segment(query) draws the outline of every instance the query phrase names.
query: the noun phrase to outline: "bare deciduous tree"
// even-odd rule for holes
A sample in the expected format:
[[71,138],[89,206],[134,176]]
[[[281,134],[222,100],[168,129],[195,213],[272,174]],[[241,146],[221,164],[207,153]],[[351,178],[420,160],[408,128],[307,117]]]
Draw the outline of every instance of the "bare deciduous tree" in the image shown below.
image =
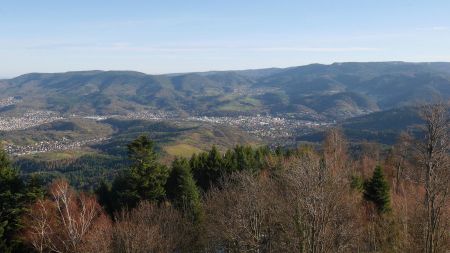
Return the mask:
[[327,167],[331,169],[332,172],[341,173],[347,170],[349,166],[348,153],[347,155],[348,149],[348,144],[346,139],[343,133],[340,129],[333,128],[328,131],[323,145],[323,150],[325,162]]
[[393,146],[392,151],[392,165],[394,168],[394,177],[395,179],[394,184],[395,192],[400,194],[405,169],[408,164],[408,155],[411,154],[411,144],[412,138],[407,132],[402,132],[399,137],[397,143]]
[[[63,180],[57,180],[49,187],[50,197],[44,200],[38,200],[32,207],[30,212],[25,218],[25,224],[24,239],[28,242],[39,252],[86,252],[85,246],[92,242],[88,241],[94,237],[92,235],[102,232],[102,241],[107,244],[110,242],[107,231],[109,230],[110,224],[94,197],[83,193],[78,195],[72,190],[67,182]],[[96,252],[107,252],[109,247],[107,247]],[[99,225],[101,221],[102,226]]]
[[40,199],[30,207],[31,211],[29,215],[25,219],[25,223],[26,229],[23,236],[26,242],[27,242],[37,251],[41,253],[51,250],[56,248],[52,239],[57,231],[55,231],[56,226],[54,218],[56,214],[54,209],[53,204],[50,200],[44,200]]
[[299,158],[289,161],[286,165],[287,170],[283,174],[283,183],[286,187],[286,193],[288,201],[291,205],[289,209],[292,211],[291,217],[296,225],[296,234],[299,247],[295,251],[316,253],[323,252],[347,252],[351,251],[356,243],[358,231],[355,225],[358,219],[356,212],[357,204],[356,199],[349,195],[350,191],[348,180],[343,176],[333,173],[330,168],[325,165],[318,155],[311,152]]
[[450,128],[449,107],[447,103],[438,103],[425,105],[421,107],[421,116],[424,121],[424,138],[416,142],[418,160],[420,167],[419,176],[424,188],[423,210],[425,219],[423,225],[423,252],[430,253],[445,251],[444,245],[448,246],[449,240],[448,227],[445,227],[448,218],[444,214],[449,210],[450,172]]
[[185,252],[193,242],[190,238],[192,238],[191,229],[188,222],[182,216],[182,215],[169,205],[158,206],[148,202],[142,202],[138,207],[130,211],[123,211],[117,216],[117,220],[113,230],[113,252],[128,253],[155,253],[178,252]]
[[206,199],[205,208],[205,223],[209,246],[208,250],[212,252],[222,251],[229,252],[280,252],[287,251],[282,247],[285,242],[281,234],[279,218],[283,217],[280,212],[286,209],[281,204],[276,194],[276,190],[271,180],[264,175],[259,177],[246,173],[238,173],[221,183],[221,187],[211,190]]
[[211,191],[208,195],[205,202],[206,228],[212,247],[211,251],[240,252],[349,252],[356,248],[358,236],[358,231],[356,224],[359,220],[357,215],[358,199],[350,195],[349,183],[346,177],[333,172],[331,168],[326,167],[321,157],[309,149],[304,148],[298,157],[294,157],[285,161],[281,169],[263,173],[257,176],[243,173],[235,174],[230,180],[226,181],[218,188]]
[[112,252],[112,221],[107,215],[102,213],[96,220],[92,227],[85,236],[85,238],[80,246],[79,251],[82,252],[105,253]]

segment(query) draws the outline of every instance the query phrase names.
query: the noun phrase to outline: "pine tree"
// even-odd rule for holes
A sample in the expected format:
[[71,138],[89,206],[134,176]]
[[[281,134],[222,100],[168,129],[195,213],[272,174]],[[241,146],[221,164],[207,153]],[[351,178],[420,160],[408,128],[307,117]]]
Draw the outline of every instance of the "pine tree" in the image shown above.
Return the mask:
[[251,165],[251,161],[249,160],[248,151],[244,146],[239,146],[239,145],[235,147],[234,150],[236,165],[237,166],[236,170],[243,171],[247,171],[250,169]]
[[168,197],[176,208],[183,211],[187,216],[191,218],[195,221],[199,221],[201,215],[200,194],[190,169],[189,164],[187,160],[183,158],[178,158],[173,161],[170,175],[166,185],[167,193]]
[[12,240],[14,235],[20,227],[19,219],[24,210],[21,204],[23,202],[24,198],[23,190],[25,186],[19,176],[19,173],[15,170],[11,168],[10,162],[5,152],[0,148],[0,230],[1,234],[0,243],[0,252],[9,252],[12,250],[13,244]]
[[157,156],[154,150],[154,144],[152,140],[144,135],[142,135],[127,145],[128,149],[128,156],[132,163],[132,167],[141,167],[146,165],[150,165],[156,162]]
[[32,177],[29,183],[25,183],[20,176],[19,172],[11,167],[11,163],[7,155],[0,145],[0,252],[14,252],[19,251],[23,246],[20,241],[17,240],[16,236],[21,228],[21,217],[26,213],[28,205],[32,203],[35,199],[43,196],[43,192],[42,187],[39,181],[36,177]]
[[153,142],[146,136],[140,136],[128,145],[128,153],[131,163],[131,167],[126,171],[115,179],[112,186],[112,198],[115,203],[113,203],[113,210],[118,210],[124,207],[134,208],[141,200],[157,201],[156,202],[162,201],[166,197],[165,186],[168,176],[169,176],[167,167],[161,164],[157,160],[157,156],[155,151]]
[[224,167],[224,163],[221,154],[215,146],[208,152],[204,152],[197,155],[192,156],[190,162],[193,175],[199,186],[203,191],[207,191],[211,186],[216,184],[222,176],[225,171]]
[[112,186],[111,184],[103,180],[102,180],[100,184],[96,190],[95,191],[99,204],[112,216],[114,211],[113,206],[113,202],[111,198]]
[[11,165],[11,163],[7,155],[2,146],[0,146],[0,169],[2,169],[9,168]]
[[233,150],[229,149],[225,152],[225,153],[222,160],[223,170],[224,168],[224,173],[228,174],[228,175],[233,173],[236,169],[237,167],[235,159]]
[[374,170],[373,175],[371,179],[365,183],[364,188],[364,197],[366,200],[374,203],[379,213],[386,213],[390,211],[390,191],[389,186],[384,176],[383,172],[382,167],[378,165]]
[[210,184],[216,184],[219,180],[221,177],[223,173],[222,168],[223,161],[222,160],[222,156],[220,152],[216,147],[214,145],[208,154],[207,161],[207,168],[206,173],[207,173]]
[[213,145],[211,149],[208,154],[207,166],[212,170],[219,170],[222,165],[222,159],[221,154],[218,150],[216,146]]

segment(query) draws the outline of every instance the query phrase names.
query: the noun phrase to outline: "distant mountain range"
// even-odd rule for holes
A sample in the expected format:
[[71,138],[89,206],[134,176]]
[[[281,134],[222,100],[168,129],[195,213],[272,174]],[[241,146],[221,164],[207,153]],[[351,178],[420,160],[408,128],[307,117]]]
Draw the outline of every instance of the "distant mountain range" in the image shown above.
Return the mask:
[[10,110],[33,109],[43,109],[69,113],[102,114],[124,114],[129,112],[150,109],[172,111],[183,114],[220,115],[255,114],[255,113],[286,114],[301,118],[311,118],[333,120],[340,120],[379,111],[391,109],[439,98],[450,100],[450,63],[417,63],[395,62],[378,62],[374,63],[337,63],[329,65],[314,64],[298,67],[235,71],[219,71],[198,73],[153,75],[129,71],[90,71],[59,73],[33,73],[0,81],[0,99],[12,96],[20,97],[22,101]]

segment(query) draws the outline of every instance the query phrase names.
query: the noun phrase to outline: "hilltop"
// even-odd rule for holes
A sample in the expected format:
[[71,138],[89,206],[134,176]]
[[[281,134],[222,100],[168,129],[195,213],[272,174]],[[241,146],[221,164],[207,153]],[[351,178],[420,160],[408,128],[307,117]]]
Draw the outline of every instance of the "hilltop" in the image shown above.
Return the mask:
[[385,110],[426,101],[438,97],[445,99],[450,98],[450,63],[375,62],[377,63],[337,63],[329,65],[315,64],[298,67],[235,71],[218,71],[199,73],[152,75],[130,71],[89,71],[58,73],[31,73],[14,78],[0,81],[0,98],[20,97],[22,101],[8,110],[39,109],[55,111],[63,113],[101,114],[123,114],[143,110],[158,110],[175,112],[179,114],[224,115],[236,115],[262,113],[276,114],[285,113],[293,114],[297,117],[340,120],[381,110]]

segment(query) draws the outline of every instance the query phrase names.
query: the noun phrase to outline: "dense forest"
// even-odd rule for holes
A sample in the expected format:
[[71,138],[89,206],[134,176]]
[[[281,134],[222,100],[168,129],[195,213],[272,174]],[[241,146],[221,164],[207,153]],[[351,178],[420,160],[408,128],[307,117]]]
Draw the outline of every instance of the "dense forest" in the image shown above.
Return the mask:
[[94,192],[76,191],[64,177],[54,179],[51,183],[42,182],[38,176],[24,176],[12,166],[4,151],[0,152],[0,252],[247,252],[424,252],[428,253],[447,252],[450,248],[450,207],[449,203],[450,183],[450,124],[447,104],[430,104],[422,107],[421,114],[424,123],[420,135],[403,133],[398,137],[398,141],[386,151],[375,144],[367,143],[354,152],[340,129],[330,129],[320,148],[304,145],[294,149],[238,146],[223,153],[213,146],[208,152],[195,154],[189,159],[177,158],[168,166],[160,163],[152,140],[145,134],[128,144],[128,168],[119,172],[112,180],[101,182]]

